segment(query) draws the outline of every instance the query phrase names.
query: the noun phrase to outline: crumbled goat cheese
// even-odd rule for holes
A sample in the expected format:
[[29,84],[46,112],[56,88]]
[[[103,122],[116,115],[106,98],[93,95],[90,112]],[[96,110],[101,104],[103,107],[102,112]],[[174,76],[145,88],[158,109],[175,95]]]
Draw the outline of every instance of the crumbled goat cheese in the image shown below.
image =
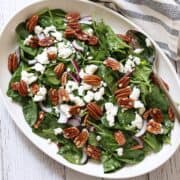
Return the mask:
[[92,56],[88,56],[87,58],[88,60],[92,60],[94,58]]
[[70,106],[66,104],[62,104],[59,106],[60,112],[60,116],[58,120],[58,122],[64,124],[62,123],[67,123],[69,117],[70,119],[71,115],[69,112]]
[[34,69],[36,71],[41,73],[42,74],[43,74],[45,70],[45,66],[41,65],[43,64],[37,63],[31,68]]
[[55,129],[54,130],[54,134],[57,135],[62,134],[63,130],[62,128],[57,128]]
[[79,87],[78,83],[74,81],[69,80],[66,85],[65,89],[66,89],[68,93],[70,93],[75,90],[77,90]]
[[67,58],[72,54],[74,53],[74,49],[70,43],[68,42],[66,45],[64,42],[60,42],[59,44],[58,42],[58,56],[62,58]]
[[151,47],[152,45],[152,43],[150,39],[148,38],[145,39],[146,45],[147,47]]
[[28,36],[24,41],[24,45],[29,45],[30,42],[32,37],[34,37],[32,35],[28,35]]
[[121,148],[116,149],[118,156],[122,156],[123,154],[123,148],[119,147]]
[[83,79],[84,77],[85,76],[89,74],[85,73],[83,69],[82,68],[79,73],[80,78]]
[[140,94],[140,89],[135,86],[134,86],[132,91],[129,97],[134,100],[137,100],[139,98]]
[[134,50],[135,55],[136,54],[139,54],[143,52],[145,50],[142,48],[138,48]]
[[143,114],[145,111],[146,110],[145,107],[141,107],[143,108],[139,108],[139,114],[142,115],[143,115]]
[[103,94],[104,96],[105,91],[104,87],[102,87],[98,90],[100,91],[95,92],[94,95],[94,100],[98,101],[102,99],[103,99]]
[[45,50],[40,54],[35,57],[35,58],[39,63],[44,64],[49,64],[48,56],[47,53],[47,49],[43,49]]
[[75,103],[76,105],[80,106],[84,106],[85,104],[83,100],[78,96],[75,96],[72,94],[69,95],[70,101],[71,101]]
[[143,125],[143,120],[141,116],[137,113],[136,112],[135,118],[131,123],[131,125],[134,127],[138,127],[136,128],[141,129]]
[[88,64],[85,68],[85,73],[87,73],[89,75],[93,75],[96,71],[98,68],[99,67],[93,64],[89,65]]
[[91,91],[87,91],[87,93],[84,97],[84,101],[87,103],[91,102],[94,98],[94,93]]
[[21,80],[25,81],[28,85],[36,81],[38,78],[35,74],[34,76],[34,73],[28,73],[28,72],[23,70],[21,73]]
[[38,93],[37,91],[37,95],[36,93],[33,99],[34,102],[37,102],[45,100],[46,95],[47,93],[47,89],[44,87],[40,87]]
[[144,108],[144,104],[139,100],[135,100],[137,101],[134,101],[134,108],[139,109],[140,108]]
[[39,34],[43,33],[43,28],[41,26],[37,25],[36,27],[35,25],[34,31],[36,35],[41,35]]
[[62,38],[63,36],[61,32],[55,31],[57,32],[52,32],[51,35],[56,38],[57,41],[62,41]]
[[52,32],[56,32],[56,27],[52,25],[47,27],[46,27],[43,31],[46,36],[49,36],[49,33]]
[[141,60],[140,59],[139,57],[134,57],[133,60],[136,65],[139,65]]
[[106,117],[109,124],[109,126],[112,126],[110,127],[114,126],[115,120],[115,116],[116,116],[118,111],[118,107],[114,105],[110,102],[106,102],[108,103],[105,103]]
[[47,49],[47,53],[50,53],[57,54],[58,50],[57,51],[57,47],[53,46],[48,48]]
[[96,140],[99,141],[101,140],[101,136],[97,135],[99,136],[96,136]]

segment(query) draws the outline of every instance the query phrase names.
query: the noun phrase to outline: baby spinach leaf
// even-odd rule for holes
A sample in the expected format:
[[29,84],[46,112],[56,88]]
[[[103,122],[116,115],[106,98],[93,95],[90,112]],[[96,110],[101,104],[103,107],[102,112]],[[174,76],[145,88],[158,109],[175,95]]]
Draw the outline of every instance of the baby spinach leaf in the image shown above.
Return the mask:
[[105,173],[113,172],[114,171],[123,167],[123,163],[122,163],[119,161],[108,152],[103,151],[101,156],[101,160],[103,164],[104,172]]
[[151,92],[148,94],[146,96],[147,107],[150,108],[158,108],[162,110],[162,111],[166,113],[168,109],[169,105],[164,93],[162,92],[160,88],[155,85],[152,84],[151,87]]
[[162,146],[161,142],[158,141],[157,136],[154,135],[149,133],[146,133],[146,134],[143,138],[146,144],[147,144],[151,147],[154,152],[159,152],[161,150]]
[[75,164],[81,164],[82,154],[82,150],[77,148],[76,147],[70,140],[64,139],[62,136],[59,141],[62,145],[62,146],[59,151],[58,153],[60,154],[68,161]]
[[16,28],[16,32],[18,36],[18,38],[24,40],[29,34],[29,33],[26,28],[26,24],[23,22],[24,23],[20,23]]
[[47,68],[42,77],[41,78],[41,79],[43,82],[44,83],[47,85],[52,86],[56,86],[60,85],[60,80],[58,79],[57,78],[56,74],[54,73],[53,68]]
[[98,142],[96,138],[97,136],[95,133],[91,132],[89,134],[88,144],[90,144],[94,146],[97,146],[98,144]]
[[119,157],[119,160],[126,163],[130,164],[134,164],[139,162],[143,160],[145,156],[145,152],[144,154],[143,150],[124,150],[123,155],[124,156]]
[[25,119],[30,126],[34,125],[35,121],[36,123],[38,111],[37,104],[33,101],[32,100],[32,99],[29,100],[23,103],[23,112]]

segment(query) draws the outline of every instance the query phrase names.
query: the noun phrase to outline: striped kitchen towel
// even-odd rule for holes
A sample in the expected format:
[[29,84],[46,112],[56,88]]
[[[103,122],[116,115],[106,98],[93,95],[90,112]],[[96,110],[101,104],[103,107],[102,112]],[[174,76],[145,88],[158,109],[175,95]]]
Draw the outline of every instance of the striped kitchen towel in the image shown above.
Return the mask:
[[103,4],[103,5],[112,9],[120,13],[125,16],[129,19],[137,24],[145,30],[159,45],[164,51],[169,58],[175,60],[180,60],[180,0],[90,0],[92,1]]

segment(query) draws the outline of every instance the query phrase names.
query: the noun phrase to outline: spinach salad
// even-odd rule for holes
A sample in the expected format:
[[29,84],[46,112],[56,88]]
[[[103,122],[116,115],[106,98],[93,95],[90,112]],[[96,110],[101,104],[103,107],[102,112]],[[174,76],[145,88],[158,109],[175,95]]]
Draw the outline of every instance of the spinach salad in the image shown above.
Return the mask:
[[[73,12],[67,13],[59,9],[45,9],[19,24],[16,29],[18,48],[15,52],[10,54],[8,58],[8,67],[12,75],[7,92],[7,95],[22,106],[24,117],[34,133],[57,144],[58,150],[58,154],[64,157],[68,161],[72,163],[82,165],[88,162],[88,160],[96,161],[102,164],[105,173],[113,172],[129,164],[134,164],[140,162],[150,153],[160,151],[164,143],[170,143],[170,134],[174,123],[174,115],[163,92],[159,87],[158,81],[152,71],[152,62],[155,52],[153,45],[150,40],[140,33],[134,30],[128,30],[125,35],[115,33],[110,26],[102,21],[94,21],[91,16],[81,17],[79,13]],[[169,86],[164,82],[167,88]]]

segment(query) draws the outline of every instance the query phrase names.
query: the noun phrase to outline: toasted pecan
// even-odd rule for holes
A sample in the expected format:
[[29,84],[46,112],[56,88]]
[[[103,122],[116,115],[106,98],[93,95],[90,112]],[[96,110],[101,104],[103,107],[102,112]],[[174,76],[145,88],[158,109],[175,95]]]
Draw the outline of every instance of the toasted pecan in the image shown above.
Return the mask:
[[101,83],[101,78],[99,76],[95,75],[85,75],[83,79],[84,83],[94,86],[99,86]]
[[98,148],[92,145],[89,145],[87,146],[85,151],[88,156],[95,160],[100,160],[101,156],[101,150]]
[[74,139],[74,142],[77,148],[82,148],[86,143],[88,139],[89,135],[88,130],[87,129],[83,129],[79,135]]
[[8,68],[11,73],[13,73],[18,67],[18,58],[16,53],[14,52],[15,53],[11,53],[8,57]]

